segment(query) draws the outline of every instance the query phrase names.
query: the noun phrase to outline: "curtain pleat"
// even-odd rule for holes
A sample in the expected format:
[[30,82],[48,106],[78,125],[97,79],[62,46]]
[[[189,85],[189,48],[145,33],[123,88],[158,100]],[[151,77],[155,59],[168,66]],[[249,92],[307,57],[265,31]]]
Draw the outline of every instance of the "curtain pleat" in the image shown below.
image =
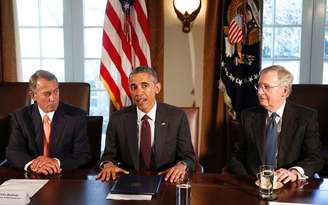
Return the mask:
[[16,60],[15,38],[14,19],[13,5],[13,0],[1,0],[0,3],[0,82],[9,81],[13,81],[11,82],[17,81]]

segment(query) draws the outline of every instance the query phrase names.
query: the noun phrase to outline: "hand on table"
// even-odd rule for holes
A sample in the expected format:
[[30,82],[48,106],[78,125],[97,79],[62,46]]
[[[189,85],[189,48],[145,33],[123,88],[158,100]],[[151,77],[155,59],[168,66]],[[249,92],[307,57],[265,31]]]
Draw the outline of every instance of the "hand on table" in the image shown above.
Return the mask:
[[183,163],[179,162],[174,166],[164,171],[158,173],[158,175],[163,175],[165,174],[164,180],[173,183],[173,182],[175,183],[179,181],[184,179],[186,175],[186,170],[187,166]]
[[293,170],[289,170],[281,168],[276,171],[277,175],[277,181],[279,182],[283,182],[281,183],[285,184],[289,182],[294,182],[298,179],[298,175],[299,175],[297,171],[292,169]]
[[117,166],[111,162],[107,162],[103,167],[103,168],[97,176],[96,178],[97,180],[106,181],[115,180],[117,178],[117,174],[121,173],[128,174],[130,173],[128,171],[121,168]]
[[59,165],[58,161],[54,158],[52,158],[44,156],[39,156],[33,160],[29,168],[30,168],[30,170],[39,174],[49,175],[52,174],[57,174],[61,172],[62,170]]

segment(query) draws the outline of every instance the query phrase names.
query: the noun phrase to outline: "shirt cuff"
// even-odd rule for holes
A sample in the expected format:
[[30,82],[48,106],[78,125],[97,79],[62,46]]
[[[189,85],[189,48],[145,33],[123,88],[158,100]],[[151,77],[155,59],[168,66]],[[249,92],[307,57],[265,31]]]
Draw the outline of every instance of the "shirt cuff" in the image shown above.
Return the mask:
[[[29,161],[24,167],[24,170],[27,171],[28,171],[29,166],[32,164],[33,160]],[[54,158],[57,162],[60,168],[61,164],[61,163],[59,159],[58,158]]]
[[295,170],[299,173],[298,178],[298,180],[305,180],[309,178],[310,177],[306,176],[303,168],[298,166],[295,166],[290,168],[289,167],[288,171]]
[[57,162],[60,168],[61,164],[61,163],[59,159],[58,158],[54,158]]
[[24,167],[24,170],[27,171],[28,171],[29,166],[32,164],[33,160],[29,161]]

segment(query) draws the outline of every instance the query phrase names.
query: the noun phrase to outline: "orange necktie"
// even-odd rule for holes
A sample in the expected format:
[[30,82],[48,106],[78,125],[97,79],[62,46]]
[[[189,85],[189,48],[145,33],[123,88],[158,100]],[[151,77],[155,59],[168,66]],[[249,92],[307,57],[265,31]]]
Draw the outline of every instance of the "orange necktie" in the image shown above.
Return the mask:
[[43,122],[44,136],[44,143],[43,154],[44,156],[48,156],[49,148],[49,144],[51,128],[50,120],[48,116],[46,114],[43,118]]

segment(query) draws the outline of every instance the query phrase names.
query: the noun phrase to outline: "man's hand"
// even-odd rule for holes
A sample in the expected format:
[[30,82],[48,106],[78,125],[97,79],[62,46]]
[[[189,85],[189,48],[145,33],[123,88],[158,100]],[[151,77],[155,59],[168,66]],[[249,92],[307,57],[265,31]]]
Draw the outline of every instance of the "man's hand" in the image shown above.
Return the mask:
[[107,162],[103,167],[103,168],[97,176],[96,178],[97,180],[106,181],[115,180],[117,178],[117,174],[120,173],[129,174],[129,172],[128,171],[121,168],[120,168],[111,162]]
[[285,184],[289,182],[295,182],[298,178],[299,172],[298,174],[297,170],[288,170],[281,168],[276,171],[277,173],[277,181],[280,182],[284,183]]
[[166,181],[170,181],[171,183],[175,182],[174,183],[185,178],[186,172],[186,170],[187,166],[183,163],[179,162],[174,166],[164,171],[158,173],[158,175],[166,174],[165,175],[164,180]]
[[56,159],[43,156],[39,156],[33,160],[31,166],[30,164],[30,169],[34,172],[35,172],[39,174],[49,175],[50,174],[57,174],[61,172],[62,170],[59,166],[58,162]]

